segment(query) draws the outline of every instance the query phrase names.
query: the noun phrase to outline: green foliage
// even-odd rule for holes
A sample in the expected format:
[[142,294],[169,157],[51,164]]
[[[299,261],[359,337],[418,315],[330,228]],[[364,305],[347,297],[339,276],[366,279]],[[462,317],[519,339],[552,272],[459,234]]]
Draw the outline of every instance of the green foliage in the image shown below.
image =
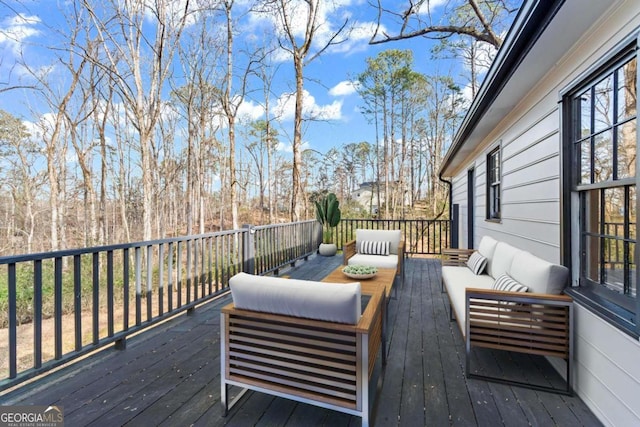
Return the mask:
[[357,274],[362,275],[369,274],[373,274],[377,273],[377,268],[373,266],[355,265],[348,265],[343,268],[343,272],[351,274]]
[[323,243],[333,243],[333,236],[335,227],[339,224],[341,217],[341,212],[339,206],[339,201],[334,193],[329,193],[328,195],[316,201],[315,200],[316,210],[316,218],[321,224],[323,228]]

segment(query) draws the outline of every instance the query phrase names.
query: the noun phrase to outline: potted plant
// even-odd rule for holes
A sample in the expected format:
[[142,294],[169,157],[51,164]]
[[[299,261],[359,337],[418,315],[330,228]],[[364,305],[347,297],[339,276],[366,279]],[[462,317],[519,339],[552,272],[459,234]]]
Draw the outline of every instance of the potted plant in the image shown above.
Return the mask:
[[335,227],[337,226],[341,218],[341,212],[339,208],[339,201],[334,193],[329,193],[328,195],[315,202],[316,208],[316,218],[321,223],[323,232],[323,241],[320,245],[319,249],[319,253],[324,256],[334,256],[338,250],[334,240]]

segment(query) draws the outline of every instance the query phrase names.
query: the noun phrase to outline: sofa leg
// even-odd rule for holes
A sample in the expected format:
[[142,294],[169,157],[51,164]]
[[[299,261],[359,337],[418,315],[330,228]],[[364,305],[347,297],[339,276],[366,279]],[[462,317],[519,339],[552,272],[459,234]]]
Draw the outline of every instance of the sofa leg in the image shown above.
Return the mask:
[[450,313],[449,320],[452,322],[456,320],[455,317],[453,309],[450,302],[449,307],[449,315]]

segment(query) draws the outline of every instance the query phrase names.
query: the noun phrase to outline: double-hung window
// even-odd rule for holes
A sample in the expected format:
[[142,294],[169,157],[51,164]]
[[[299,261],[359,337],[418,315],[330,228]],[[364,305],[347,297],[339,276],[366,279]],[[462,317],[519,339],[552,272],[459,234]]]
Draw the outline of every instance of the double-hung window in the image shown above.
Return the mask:
[[637,123],[637,88],[638,80],[637,55],[634,43],[600,67],[573,88],[563,97],[564,129],[564,191],[571,195],[565,199],[564,222],[571,231],[571,236],[564,234],[572,241],[571,264],[578,270],[576,275],[579,287],[573,290],[604,317],[620,328],[637,337],[639,330],[637,319],[638,308],[636,274],[638,255],[636,248],[637,210],[637,191],[636,156],[638,144]]
[[486,218],[490,220],[499,220],[501,217],[500,188],[501,178],[500,146],[490,152],[487,156],[487,209]]

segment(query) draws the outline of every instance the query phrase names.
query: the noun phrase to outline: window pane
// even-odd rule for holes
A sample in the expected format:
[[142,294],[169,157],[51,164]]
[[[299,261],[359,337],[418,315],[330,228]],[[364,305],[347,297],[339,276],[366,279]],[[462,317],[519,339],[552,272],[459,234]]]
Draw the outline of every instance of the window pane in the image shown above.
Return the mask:
[[594,126],[595,127],[594,132],[600,131],[612,126],[613,118],[613,75],[610,75],[595,86],[595,90],[594,115],[595,119]]
[[584,200],[584,206],[585,216],[583,220],[584,231],[588,233],[600,233],[600,190],[590,190],[582,193]]
[[634,58],[619,69],[617,70],[618,86],[618,118],[617,122],[623,121],[628,118],[635,117],[637,113],[636,108],[636,99],[637,89],[636,85],[637,67],[637,60]]
[[489,171],[490,172],[489,177],[491,185],[492,184],[500,181],[500,164],[499,151],[489,154]]
[[635,258],[635,247],[637,246],[632,241],[629,245],[629,281],[628,279],[629,287],[627,293],[634,297],[636,296],[636,265],[634,260]]
[[599,134],[594,137],[594,182],[601,182],[613,179],[613,145],[612,132],[609,130]]
[[636,152],[636,118],[631,121],[626,123],[618,128],[618,132],[617,136],[618,140],[618,168],[617,175],[618,179],[633,177],[635,176]]
[[604,206],[605,224],[615,224],[620,227],[615,232],[607,233],[606,234],[624,237],[623,229],[625,214],[625,187],[617,187],[604,190]]
[[580,167],[580,184],[587,184],[591,183],[591,148],[590,139],[582,141],[579,145],[580,146],[579,153],[580,157],[579,161]]
[[600,267],[599,263],[600,255],[600,237],[588,236],[585,239],[585,246],[584,250],[585,258],[584,262],[585,270],[585,276],[594,282],[601,283],[600,278]]
[[591,88],[579,96],[580,103],[578,104],[580,109],[579,120],[579,134],[581,138],[583,138],[591,134]]
[[629,188],[629,213],[628,217],[629,225],[629,238],[635,240],[636,240],[636,188],[637,187],[633,186]]
[[603,261],[604,271],[603,283],[609,288],[620,293],[624,293],[624,245],[622,240],[619,240],[607,238],[603,239],[604,245],[604,257]]

